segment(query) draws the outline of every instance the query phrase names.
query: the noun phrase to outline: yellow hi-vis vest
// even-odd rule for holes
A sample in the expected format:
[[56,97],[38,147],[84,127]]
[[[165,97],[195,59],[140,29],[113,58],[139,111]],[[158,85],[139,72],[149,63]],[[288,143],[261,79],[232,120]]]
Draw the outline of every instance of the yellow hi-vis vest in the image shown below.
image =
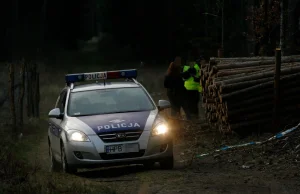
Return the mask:
[[[202,92],[202,85],[201,87],[200,82],[195,82],[193,77],[191,77],[186,80],[185,79],[184,85],[187,90],[199,90],[197,91]],[[197,72],[195,76],[195,77],[199,78],[200,76],[200,68],[197,63],[196,65],[195,63],[194,68],[195,68]],[[191,67],[189,66],[184,66],[183,71],[184,72],[189,71],[187,70]]]

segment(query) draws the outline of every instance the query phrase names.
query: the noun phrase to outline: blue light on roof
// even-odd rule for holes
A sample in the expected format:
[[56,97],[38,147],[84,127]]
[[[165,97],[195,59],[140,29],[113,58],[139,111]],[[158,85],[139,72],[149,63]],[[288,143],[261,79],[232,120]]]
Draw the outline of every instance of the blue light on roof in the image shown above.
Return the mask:
[[80,82],[84,81],[84,74],[69,74],[65,76],[65,81],[68,83]]
[[65,81],[68,83],[81,82],[85,81],[98,80],[115,79],[126,78],[136,78],[137,76],[137,70],[135,69],[130,69],[128,70],[121,70],[115,71],[99,72],[85,73],[71,74],[67,74],[65,77]]

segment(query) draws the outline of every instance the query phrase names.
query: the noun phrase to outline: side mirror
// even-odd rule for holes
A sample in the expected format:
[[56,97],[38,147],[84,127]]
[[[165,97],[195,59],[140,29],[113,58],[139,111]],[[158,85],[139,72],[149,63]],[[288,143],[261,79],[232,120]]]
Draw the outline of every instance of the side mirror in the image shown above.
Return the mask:
[[51,118],[62,119],[63,118],[63,114],[61,112],[59,108],[55,108],[53,109],[49,112],[48,117]]
[[171,105],[169,101],[165,100],[159,100],[158,103],[158,108],[160,111],[171,107]]

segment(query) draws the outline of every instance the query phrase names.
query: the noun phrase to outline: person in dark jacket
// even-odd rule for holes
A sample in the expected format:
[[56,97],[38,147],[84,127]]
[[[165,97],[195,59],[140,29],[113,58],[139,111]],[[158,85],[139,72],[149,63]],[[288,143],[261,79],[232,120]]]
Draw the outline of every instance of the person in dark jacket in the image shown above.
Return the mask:
[[186,107],[187,107],[186,102],[186,90],[184,86],[184,82],[182,78],[187,77],[186,73],[182,73],[181,63],[181,59],[180,57],[176,57],[174,61],[170,64],[165,77],[164,83],[164,87],[167,88],[167,95],[171,104],[171,116],[172,116],[176,117],[180,115],[180,110],[182,107],[187,117],[188,120],[189,118],[189,112]]

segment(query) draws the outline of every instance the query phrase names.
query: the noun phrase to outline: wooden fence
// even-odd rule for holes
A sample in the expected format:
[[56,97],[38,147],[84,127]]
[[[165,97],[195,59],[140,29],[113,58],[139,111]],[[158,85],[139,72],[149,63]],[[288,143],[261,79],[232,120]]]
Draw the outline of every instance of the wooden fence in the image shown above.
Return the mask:
[[23,125],[24,121],[24,101],[25,101],[27,117],[30,118],[39,118],[39,104],[40,100],[39,81],[39,74],[37,70],[37,65],[34,63],[27,63],[24,61],[19,65],[9,64],[9,77],[8,84],[9,82],[8,90],[8,94],[10,105],[10,110],[13,128],[16,129],[18,128],[21,129]]

